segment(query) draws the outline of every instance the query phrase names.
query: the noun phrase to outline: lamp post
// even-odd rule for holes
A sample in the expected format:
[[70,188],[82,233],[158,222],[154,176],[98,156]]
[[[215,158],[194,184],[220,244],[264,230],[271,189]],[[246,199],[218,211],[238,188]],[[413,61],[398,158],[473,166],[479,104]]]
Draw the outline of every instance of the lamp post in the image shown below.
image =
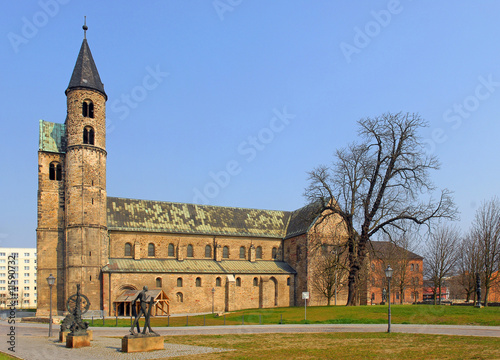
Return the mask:
[[212,314],[214,314],[214,300],[215,288],[212,288],[211,292],[212,290]]
[[56,278],[51,274],[47,278],[47,282],[49,286],[50,291],[49,292],[50,301],[49,310],[49,337],[53,336],[52,335],[52,288],[55,283]]
[[393,270],[389,265],[385,271],[385,274],[388,281],[388,328],[387,332],[390,333],[391,331],[391,294],[390,285],[393,272]]

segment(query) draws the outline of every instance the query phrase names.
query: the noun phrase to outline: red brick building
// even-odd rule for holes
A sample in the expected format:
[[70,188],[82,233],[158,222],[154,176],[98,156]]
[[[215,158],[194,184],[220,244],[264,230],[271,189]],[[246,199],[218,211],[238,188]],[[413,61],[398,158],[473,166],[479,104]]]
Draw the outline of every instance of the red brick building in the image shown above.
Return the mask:
[[385,274],[385,270],[389,264],[394,271],[391,282],[391,303],[412,303],[422,301],[423,297],[423,257],[422,257],[391,242],[385,241],[371,241],[369,248],[369,255],[370,259],[367,283],[368,304],[380,304],[383,300],[383,294],[384,288],[387,292],[387,280]]

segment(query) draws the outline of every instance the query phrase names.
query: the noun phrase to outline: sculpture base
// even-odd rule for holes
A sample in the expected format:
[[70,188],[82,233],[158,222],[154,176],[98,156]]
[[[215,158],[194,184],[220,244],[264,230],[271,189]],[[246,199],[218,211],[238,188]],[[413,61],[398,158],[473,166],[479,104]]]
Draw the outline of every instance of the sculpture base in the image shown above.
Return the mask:
[[122,338],[122,352],[130,353],[133,352],[144,352],[156,350],[164,350],[164,337],[159,335],[144,335],[141,334],[137,335],[127,335]]
[[[67,335],[71,332],[69,331],[60,331],[59,334],[59,342],[63,343],[66,342]],[[87,330],[87,334],[88,334],[90,342],[91,341],[93,341],[93,331],[91,330]]]
[[77,348],[86,347],[90,346],[90,337],[87,333],[87,335],[76,335],[68,334],[66,337],[66,347],[69,348]]
[[67,331],[60,331],[59,334],[59,342],[64,343],[66,342],[67,335],[71,332]]

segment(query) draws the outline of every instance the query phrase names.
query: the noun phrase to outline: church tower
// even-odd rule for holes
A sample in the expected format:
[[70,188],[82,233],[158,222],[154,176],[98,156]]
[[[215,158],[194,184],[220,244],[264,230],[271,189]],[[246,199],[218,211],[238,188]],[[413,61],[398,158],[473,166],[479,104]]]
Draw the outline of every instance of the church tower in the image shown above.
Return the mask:
[[108,263],[108,244],[106,206],[106,118],[105,107],[107,98],[86,38],[87,28],[84,24],[84,39],[66,93],[67,98],[66,139],[65,176],[65,272],[64,276],[65,298],[76,292],[76,285],[81,284],[81,292],[89,298],[92,310],[102,309],[101,298],[101,269]]

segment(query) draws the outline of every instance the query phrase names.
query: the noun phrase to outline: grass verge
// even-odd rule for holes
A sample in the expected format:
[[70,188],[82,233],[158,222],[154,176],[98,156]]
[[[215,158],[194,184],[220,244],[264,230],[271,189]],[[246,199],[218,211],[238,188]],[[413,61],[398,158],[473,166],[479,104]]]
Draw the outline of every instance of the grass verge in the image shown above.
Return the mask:
[[500,358],[500,347],[496,338],[413,334],[361,333],[296,333],[292,334],[245,334],[198,336],[170,336],[166,339],[166,343],[174,343],[199,346],[206,346],[218,348],[233,349],[232,351],[190,356],[190,359],[325,359],[329,358],[354,360],[361,359],[496,359]]
[[[300,324],[304,323],[317,324],[380,324],[387,323],[387,306],[363,306],[351,307],[341,306],[307,307],[307,320],[304,320],[304,307],[295,307],[264,309],[251,309],[229,313],[222,317],[215,317],[211,314],[207,315],[171,317],[169,321],[166,317],[151,318],[152,327],[179,326],[190,326],[239,325],[244,324],[248,325],[265,324]],[[473,307],[458,306],[406,305],[391,305],[393,324],[430,324],[500,326],[500,307],[491,307],[478,309]],[[130,327],[130,319],[118,319],[118,327]],[[115,318],[106,318],[104,326],[117,326]],[[103,326],[103,323],[101,319],[94,319],[93,326]]]

